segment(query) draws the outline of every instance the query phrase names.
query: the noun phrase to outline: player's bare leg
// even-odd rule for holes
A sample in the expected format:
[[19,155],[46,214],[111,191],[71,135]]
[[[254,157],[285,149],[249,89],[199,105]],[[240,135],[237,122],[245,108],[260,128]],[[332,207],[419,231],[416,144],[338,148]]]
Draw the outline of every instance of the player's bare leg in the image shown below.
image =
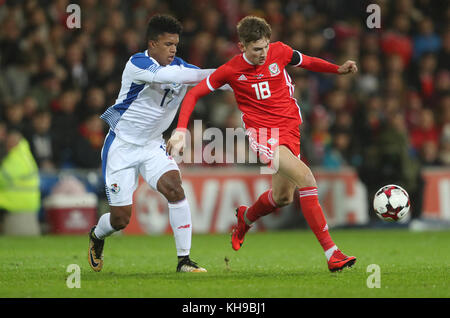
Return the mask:
[[315,187],[317,186],[315,178],[312,173],[308,166],[291,152],[286,146],[281,145],[275,153],[275,157],[274,161],[278,163],[278,169],[277,174],[278,174],[288,180],[293,184],[300,188],[305,187]]
[[131,217],[132,211],[132,205],[128,205],[126,206],[111,206],[111,210],[110,223],[114,230],[117,231],[124,229],[129,223]]
[[132,211],[132,205],[127,205],[125,206],[110,206],[110,212],[102,215],[99,220],[96,226],[92,228],[89,234],[89,253],[88,257],[89,263],[92,269],[97,272],[101,270],[103,266],[103,259],[104,239],[111,234],[124,228],[128,225]]
[[231,242],[234,250],[239,250],[244,242],[245,235],[248,231],[253,223],[261,217],[271,213],[278,208],[288,205],[292,202],[294,191],[296,187],[295,184],[278,173],[277,173],[272,176],[272,189],[269,190],[263,193],[251,207],[241,206],[236,210],[237,224],[233,229]]
[[356,258],[352,256],[346,256],[337,248],[328,232],[328,226],[318,199],[318,194],[316,181],[309,167],[292,153],[286,146],[280,146],[277,153],[279,165],[278,168],[278,173],[286,178],[299,187],[300,203],[303,214],[309,226],[314,233],[322,247],[327,258],[329,270],[334,271],[340,270],[345,267],[350,267],[356,262]]
[[193,261],[191,260],[189,256],[191,245],[192,231],[191,216],[189,206],[182,187],[182,181],[178,170],[170,170],[161,176],[157,183],[157,190],[166,197],[168,201],[169,213],[169,219],[174,235],[178,259],[177,272],[206,272],[206,269],[199,266]]
[[278,172],[272,176],[272,194],[274,201],[278,207],[282,207],[290,204],[293,200],[294,192],[296,188],[296,184]]

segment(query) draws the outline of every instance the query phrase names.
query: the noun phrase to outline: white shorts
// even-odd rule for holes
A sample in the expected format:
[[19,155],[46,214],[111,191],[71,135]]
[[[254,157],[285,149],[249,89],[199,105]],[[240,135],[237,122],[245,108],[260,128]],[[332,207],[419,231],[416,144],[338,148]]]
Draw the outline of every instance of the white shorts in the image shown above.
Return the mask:
[[143,178],[153,189],[157,190],[157,183],[160,177],[168,171],[173,170],[180,171],[174,159],[166,154],[166,146],[164,140],[157,140],[151,141],[147,144],[142,146],[130,143],[123,140],[116,136],[114,132],[110,130],[105,140],[102,150],[102,170],[104,179],[106,194],[108,201],[111,206],[122,206],[131,205],[133,201],[133,194],[138,185],[139,173]]

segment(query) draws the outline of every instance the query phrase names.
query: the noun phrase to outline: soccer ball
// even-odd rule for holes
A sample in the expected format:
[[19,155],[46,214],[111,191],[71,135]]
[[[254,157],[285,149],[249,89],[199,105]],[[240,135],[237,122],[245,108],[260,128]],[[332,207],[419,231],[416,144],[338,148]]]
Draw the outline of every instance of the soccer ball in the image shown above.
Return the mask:
[[410,207],[410,202],[408,193],[401,187],[397,185],[386,185],[379,189],[374,196],[373,205],[375,211],[377,216],[382,220],[392,222],[396,222],[402,219],[406,216],[409,211]]

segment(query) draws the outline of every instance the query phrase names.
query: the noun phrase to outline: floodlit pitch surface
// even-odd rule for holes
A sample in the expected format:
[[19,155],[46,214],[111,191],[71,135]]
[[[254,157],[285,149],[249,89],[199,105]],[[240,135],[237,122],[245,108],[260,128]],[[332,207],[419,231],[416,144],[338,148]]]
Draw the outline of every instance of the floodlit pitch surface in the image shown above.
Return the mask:
[[[408,298],[450,297],[450,231],[416,233],[405,230],[331,230],[332,237],[344,253],[358,257],[355,267],[336,273],[329,273],[324,255],[312,232],[303,230],[259,233],[249,233],[241,250],[236,253],[231,247],[229,235],[193,235],[191,258],[207,269],[209,273],[176,273],[176,259],[174,241],[172,235],[154,236],[114,236],[106,239],[103,270],[98,273],[91,271],[88,262],[88,236],[43,236],[38,238],[0,237],[0,298],[42,297],[46,298],[73,297],[219,298],[297,298],[348,297],[363,298],[367,297]],[[79,275],[74,275],[75,271],[67,272],[70,264],[79,265]],[[78,278],[80,288],[72,288]]]

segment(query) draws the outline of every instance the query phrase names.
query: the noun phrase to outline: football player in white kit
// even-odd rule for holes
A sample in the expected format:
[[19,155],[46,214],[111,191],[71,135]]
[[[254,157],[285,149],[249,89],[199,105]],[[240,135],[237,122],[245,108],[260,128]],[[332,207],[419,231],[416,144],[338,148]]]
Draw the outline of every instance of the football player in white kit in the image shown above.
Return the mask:
[[174,118],[189,84],[196,84],[212,73],[215,69],[203,70],[189,64],[175,56],[182,28],[179,21],[169,15],[154,15],[149,22],[147,32],[148,49],[144,52],[133,55],[128,61],[123,72],[121,89],[115,104],[107,109],[101,117],[111,126],[102,150],[102,167],[107,197],[111,211],[102,215],[97,224],[91,230],[89,236],[89,264],[94,271],[101,271],[103,264],[103,254],[104,238],[128,226],[132,211],[132,201],[133,193],[137,187],[139,174],[154,189],[160,192],[168,201],[170,223],[174,234],[178,259],[177,272],[207,272],[204,268],[197,265],[189,256],[191,245],[192,228],[190,209],[183,190],[179,169],[174,159],[166,153],[166,146],[162,134],[170,125]]

